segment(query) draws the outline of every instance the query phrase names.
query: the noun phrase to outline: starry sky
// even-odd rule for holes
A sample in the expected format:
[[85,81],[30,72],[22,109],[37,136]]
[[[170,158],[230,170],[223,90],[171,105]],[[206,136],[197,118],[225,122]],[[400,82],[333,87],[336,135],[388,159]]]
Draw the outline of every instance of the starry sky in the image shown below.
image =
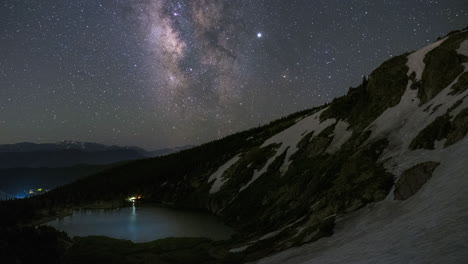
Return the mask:
[[355,86],[376,67],[393,56],[416,49],[453,30],[468,27],[468,1],[462,0],[215,0],[2,0],[0,4],[0,144],[26,141],[39,142],[54,142],[64,140],[89,141],[108,144],[133,145],[151,149],[207,142],[241,130],[260,125],[287,114],[322,104],[346,93],[350,86]]

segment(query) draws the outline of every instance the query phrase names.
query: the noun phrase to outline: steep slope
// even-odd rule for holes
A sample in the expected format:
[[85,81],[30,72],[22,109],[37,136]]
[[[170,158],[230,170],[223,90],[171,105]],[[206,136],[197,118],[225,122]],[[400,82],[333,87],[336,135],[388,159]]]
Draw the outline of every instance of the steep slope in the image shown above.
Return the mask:
[[468,200],[468,167],[467,163],[468,151],[468,139],[464,138],[462,142],[446,148],[433,151],[422,150],[405,157],[410,158],[401,168],[407,168],[413,163],[422,164],[429,161],[440,163],[429,181],[413,196],[406,201],[393,200],[393,192],[383,201],[366,207],[338,221],[333,236],[293,249],[288,250],[261,260],[255,263],[281,263],[288,264],[311,263],[422,263],[465,263],[468,259]]
[[[394,176],[396,184],[385,200],[358,211],[351,216],[343,217],[339,222],[332,237],[323,239],[316,243],[283,252],[257,262],[260,263],[453,263],[462,263],[468,261],[468,238],[463,234],[468,234],[468,195],[465,190],[468,186],[468,141],[466,135],[468,124],[468,85],[465,79],[468,74],[468,33],[464,31],[447,37],[409,55],[406,63],[409,79],[408,84],[398,104],[387,109],[364,130],[372,132],[363,145],[384,138],[388,140],[388,145],[378,160]],[[440,63],[451,60],[450,64]]]
[[[53,204],[58,208],[121,200],[129,195],[140,194],[147,200],[179,207],[205,209],[217,215],[238,230],[236,236],[224,245],[226,252],[217,258],[234,258],[238,262],[255,260],[280,251],[285,252],[260,261],[266,263],[290,262],[299,263],[367,262],[364,258],[378,262],[377,256],[383,253],[382,263],[428,260],[435,255],[442,257],[452,253],[449,263],[468,259],[464,254],[468,240],[458,234],[467,230],[467,197],[462,191],[466,186],[467,163],[468,99],[468,31],[458,31],[418,51],[393,58],[379,66],[360,86],[350,89],[349,93],[327,105],[291,115],[265,126],[247,131],[179,153],[159,158],[137,161],[102,172],[34,199],[37,204]],[[308,244],[293,250],[289,248]]]

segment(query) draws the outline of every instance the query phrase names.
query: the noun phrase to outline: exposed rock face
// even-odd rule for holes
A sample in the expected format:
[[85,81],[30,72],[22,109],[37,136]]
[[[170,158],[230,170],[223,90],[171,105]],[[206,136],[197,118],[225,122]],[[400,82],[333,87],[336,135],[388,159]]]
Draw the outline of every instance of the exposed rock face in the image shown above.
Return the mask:
[[[455,143],[464,138],[468,131],[468,108],[465,108],[452,118],[449,113],[450,108],[445,115],[437,117],[434,121],[421,131],[413,140],[409,146],[411,150],[420,149],[429,149],[433,150],[435,147],[436,141],[445,141],[444,146],[445,147],[449,146]],[[451,109],[456,108],[459,103],[456,103]]]
[[[467,135],[468,129],[468,108],[464,108],[466,109],[461,110],[459,114],[454,118],[451,124],[451,129],[448,134],[447,137],[447,141],[445,142],[445,146],[448,146],[453,144],[461,140]],[[467,86],[468,88],[468,83]]]
[[464,35],[463,33],[453,35],[449,37],[437,48],[432,50],[425,56],[424,61],[426,66],[422,76],[422,84],[419,90],[418,95],[421,100],[421,103],[425,103],[432,99],[461,75],[465,72],[465,68],[463,64],[468,62],[468,57],[464,54],[457,51],[466,38],[466,31]]
[[397,200],[405,200],[409,198],[419,191],[420,189],[432,176],[433,171],[441,164],[437,162],[426,162],[417,165],[407,170],[402,174],[400,178],[396,184],[394,192],[394,198]]

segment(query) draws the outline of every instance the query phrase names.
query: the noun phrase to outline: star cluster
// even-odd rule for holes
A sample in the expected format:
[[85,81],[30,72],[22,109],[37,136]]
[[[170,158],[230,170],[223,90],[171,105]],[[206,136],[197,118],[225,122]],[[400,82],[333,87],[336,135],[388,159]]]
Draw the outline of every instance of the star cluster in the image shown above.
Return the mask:
[[383,61],[404,52],[413,50],[453,30],[467,27],[468,3],[464,0],[431,1],[427,0],[381,0],[375,1],[353,0],[152,0],[54,0],[42,1],[4,0],[0,5],[0,144],[23,141],[52,142],[66,139],[126,145],[138,145],[149,149],[170,146],[201,143],[270,121],[281,116],[327,102],[343,94]]

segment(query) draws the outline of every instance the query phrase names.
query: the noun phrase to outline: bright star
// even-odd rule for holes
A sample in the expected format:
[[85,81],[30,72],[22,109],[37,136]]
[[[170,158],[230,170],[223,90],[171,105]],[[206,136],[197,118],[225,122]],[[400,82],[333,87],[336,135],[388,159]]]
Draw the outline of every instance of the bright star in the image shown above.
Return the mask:
[[257,33],[257,38],[261,38],[262,37],[262,33],[258,32],[260,33]]

